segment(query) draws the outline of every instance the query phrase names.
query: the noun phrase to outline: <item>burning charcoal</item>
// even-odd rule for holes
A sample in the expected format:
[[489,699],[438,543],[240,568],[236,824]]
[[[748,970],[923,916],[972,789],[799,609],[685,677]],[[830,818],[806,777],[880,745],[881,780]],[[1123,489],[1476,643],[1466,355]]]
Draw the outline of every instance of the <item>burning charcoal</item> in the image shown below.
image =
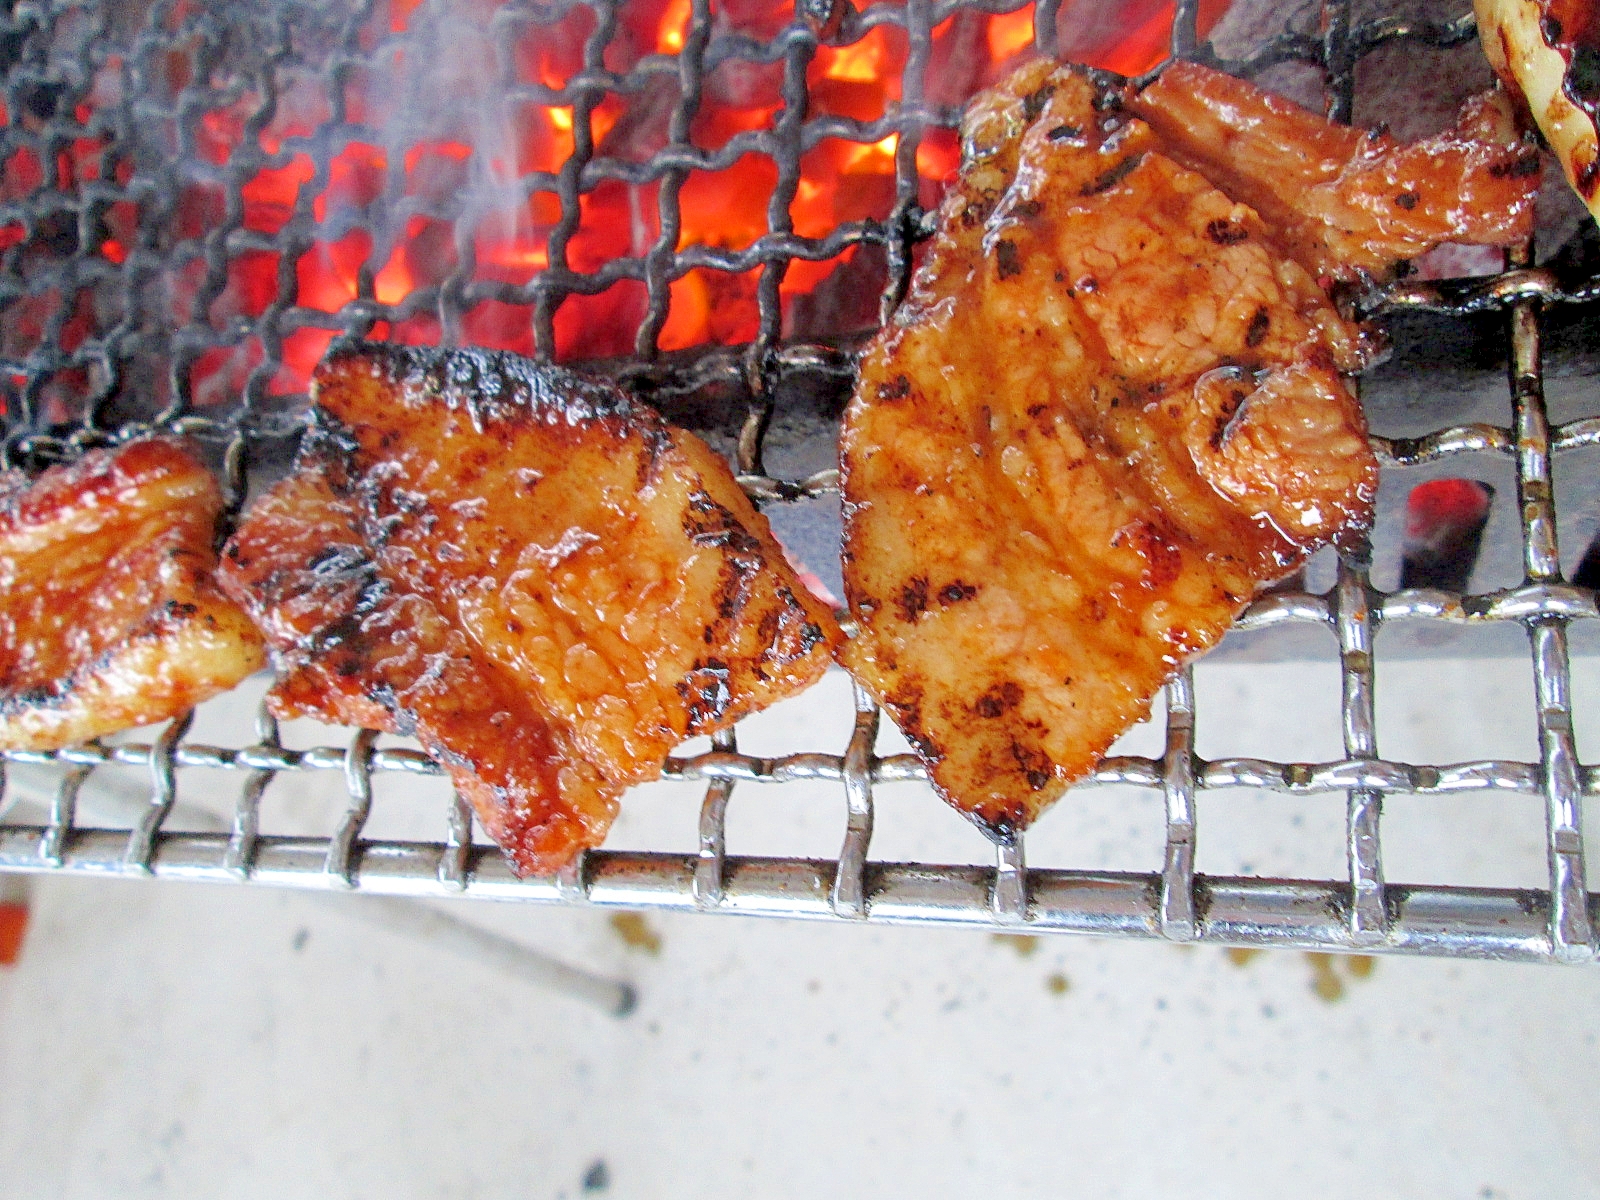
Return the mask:
[[700,131],[715,124],[716,115],[709,106],[720,105],[738,109],[766,108],[780,103],[783,72],[782,63],[758,63],[740,59],[730,59],[721,63],[706,76],[704,87],[705,103],[696,118],[696,141],[709,141]]
[[659,85],[631,98],[628,107],[598,144],[599,155],[640,163],[648,161],[668,144],[671,117],[681,95],[676,80],[663,80]]
[[963,103],[986,82],[985,76],[991,68],[987,42],[989,23],[987,14],[961,10],[952,17],[948,29],[934,40],[924,86],[925,99],[931,105],[954,107]]
[[879,303],[887,281],[887,252],[879,243],[861,243],[853,255],[841,261],[827,277],[808,292],[794,296],[786,314],[786,336],[800,340],[814,340],[874,327],[878,321]]
[[1463,591],[1475,565],[1495,490],[1489,485],[1467,479],[1451,478],[1425,482],[1412,489],[1407,499],[1405,536],[1400,583],[1401,588],[1435,588],[1450,591]]
[[814,34],[822,41],[830,41],[838,34],[847,13],[853,14],[854,10],[846,0],[797,0],[796,5],[797,12]]

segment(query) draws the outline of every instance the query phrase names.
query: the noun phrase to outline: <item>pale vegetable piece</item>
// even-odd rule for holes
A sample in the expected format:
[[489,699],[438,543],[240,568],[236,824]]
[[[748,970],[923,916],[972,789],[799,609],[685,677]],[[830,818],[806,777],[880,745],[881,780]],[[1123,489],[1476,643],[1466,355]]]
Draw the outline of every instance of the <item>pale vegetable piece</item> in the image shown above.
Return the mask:
[[1600,220],[1600,15],[1588,0],[1475,0],[1480,41],[1493,70],[1523,101],[1558,160],[1567,179],[1594,217]]

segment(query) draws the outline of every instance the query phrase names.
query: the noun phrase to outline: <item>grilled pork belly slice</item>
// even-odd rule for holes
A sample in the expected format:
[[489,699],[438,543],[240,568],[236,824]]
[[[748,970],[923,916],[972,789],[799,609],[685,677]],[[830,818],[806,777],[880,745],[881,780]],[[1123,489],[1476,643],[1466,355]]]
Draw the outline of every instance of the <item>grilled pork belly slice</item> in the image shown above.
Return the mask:
[[[1371,330],[1343,319],[1318,281],[1391,272],[1397,259],[1447,237],[1510,240],[1524,234],[1537,170],[1529,148],[1448,135],[1417,150],[1342,129],[1205,69],[1177,65],[1138,99],[1083,69],[1036,61],[973,103],[963,124],[964,162],[906,302],[867,350],[842,434],[846,592],[860,631],[841,659],[898,720],[942,796],[1003,842],[1096,765],[1116,736],[1147,714],[1151,697],[1187,660],[1214,645],[1256,593],[1325,545],[1368,524],[1378,475],[1361,412],[1341,375],[1367,365],[1377,340]],[[1453,180],[1470,202],[1492,198],[1510,212],[1459,218],[1435,208]]]
[[210,471],[178,440],[154,437],[90,452],[71,464],[50,468],[31,481],[18,471],[0,477],[0,732],[0,748],[52,750],[135,726],[162,722],[235,685],[266,663],[262,639],[244,613],[217,589],[212,577],[222,496]]
[[332,351],[313,378],[314,410],[293,474],[254,505],[224,553],[223,584],[263,625],[281,677],[268,699],[274,711],[416,736],[446,770],[519,873],[552,871],[604,837],[627,786],[657,777],[668,749],[809,686],[825,669],[841,635],[830,611],[798,582],[769,530],[715,452],[610,385],[508,355],[347,344]]
[[1480,41],[1492,68],[1513,93],[1520,96],[1561,164],[1564,175],[1595,218],[1600,218],[1600,11],[1592,0],[1476,0],[1475,7]]
[[1397,264],[1446,243],[1511,246],[1532,235],[1541,162],[1536,144],[1522,133],[1504,96],[1480,96],[1465,104],[1454,129],[1405,145],[1381,129],[1361,130],[1336,124],[1241,80],[1191,63],[1177,62],[1127,104],[1130,111],[1154,128],[1166,155],[1200,173],[1231,198],[1252,207],[1272,230],[1279,245],[1320,279],[1347,280],[1363,274],[1385,279]]

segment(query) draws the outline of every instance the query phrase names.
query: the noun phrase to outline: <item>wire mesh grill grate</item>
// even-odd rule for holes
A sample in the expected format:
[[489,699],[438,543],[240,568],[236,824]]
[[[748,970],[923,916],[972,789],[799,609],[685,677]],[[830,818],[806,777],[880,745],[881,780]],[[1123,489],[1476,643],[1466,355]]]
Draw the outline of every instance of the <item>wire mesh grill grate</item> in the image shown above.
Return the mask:
[[[547,357],[564,353],[562,313],[632,288],[631,341],[609,370],[654,397],[730,387],[744,410],[733,448],[742,483],[757,501],[780,502],[837,491],[831,470],[786,479],[766,472],[763,445],[783,381],[801,373],[850,377],[853,341],[796,337],[785,279],[791,266],[881,248],[880,320],[903,295],[931,196],[917,156],[924,139],[955,128],[960,106],[929,97],[938,30],[960,13],[1008,14],[1012,2],[905,0],[860,9],[803,0],[765,39],[720,27],[709,0],[692,0],[676,53],[626,53],[628,9],[622,3],[562,1],[497,7],[483,30],[500,117],[534,106],[568,112],[570,145],[557,170],[503,170],[475,147],[451,189],[420,187],[417,143],[449,141],[469,114],[418,82],[375,96],[369,82],[402,61],[426,61],[459,29],[445,4],[424,3],[401,29],[386,5],[228,7],[21,5],[0,26],[8,123],[0,132],[9,188],[0,201],[0,382],[6,390],[6,462],[35,465],[155,427],[184,432],[216,447],[235,506],[243,502],[271,444],[291,438],[304,399],[296,369],[338,332],[450,343],[477,340],[487,313],[515,313],[517,347]],[[7,762],[53,764],[58,778],[46,825],[0,825],[0,870],[138,874],[385,892],[637,905],[836,919],[943,922],[1207,941],[1570,961],[1594,959],[1596,899],[1586,890],[1581,801],[1600,790],[1600,769],[1580,764],[1573,739],[1567,624],[1598,617],[1594,590],[1565,582],[1556,555],[1552,457],[1600,443],[1600,416],[1549,424],[1540,365],[1542,314],[1550,305],[1596,298],[1600,283],[1563,279],[1522,259],[1493,280],[1395,286],[1381,301],[1389,310],[1504,314],[1510,341],[1511,425],[1469,424],[1373,441],[1387,470],[1480,454],[1514,463],[1522,528],[1523,582],[1491,593],[1373,587],[1369,551],[1346,553],[1329,591],[1275,590],[1250,608],[1242,628],[1324,627],[1338,647],[1344,758],[1319,765],[1197,755],[1192,672],[1167,686],[1165,752],[1107,759],[1094,781],[1160,792],[1166,811],[1163,867],[1149,874],[1029,868],[1021,838],[989,867],[875,861],[871,854],[876,786],[924,778],[913,756],[876,754],[879,713],[858,691],[854,729],[844,747],[763,758],[742,752],[732,731],[705,753],[668,760],[667,778],[707,781],[693,855],[597,850],[557,878],[516,880],[493,850],[473,841],[470,811],[440,783],[440,839],[413,843],[365,838],[376,774],[440,775],[427,757],[358,732],[346,746],[286,749],[270,716],[236,746],[203,744],[178,720],[151,743],[94,744],[50,754],[8,753]],[[1525,627],[1535,674],[1539,760],[1412,764],[1381,758],[1374,723],[1374,630],[1400,618]],[[1379,817],[1386,794],[1455,795],[1488,790],[1543,798],[1549,886],[1531,891],[1389,884],[1383,873]],[[1196,868],[1197,798],[1221,788],[1346,797],[1346,878],[1294,881],[1199,875]],[[1287,32],[1228,62],[1196,38],[1198,2],[1177,5],[1171,48],[1248,76],[1293,61],[1323,70],[1331,116],[1349,120],[1361,58],[1390,42],[1440,50],[1471,40],[1472,22],[1353,21],[1348,4],[1326,4],[1315,32]],[[846,826],[837,859],[739,857],[727,853],[726,808],[739,783],[837,782]],[[831,140],[871,147],[894,135],[892,183],[883,211],[805,235],[791,217],[805,155]],[[828,112],[810,103],[808,69],[819,53],[890,30],[904,43],[899,100],[871,119]],[[749,156],[772,167],[765,228],[743,247],[684,240],[683,188]],[[747,342],[683,355],[664,352],[676,285],[696,272],[754,280]],[[261,832],[260,805],[276,776],[289,771],[341,771],[349,804],[331,837],[294,839]],[[718,70],[769,70],[781,97],[769,120],[710,149],[696,140],[695,117]],[[132,831],[85,828],[76,818],[77,796],[96,770],[116,763],[148,770],[148,803]],[[239,772],[233,827],[226,835],[166,831],[183,772],[198,767]],[[654,207],[630,250],[591,261],[584,246],[585,199],[612,185],[641,190]],[[538,267],[515,279],[479,261],[484,230],[502,215],[511,206],[547,212]],[[650,95],[662,127],[648,156],[614,153],[596,132],[601,116]],[[309,294],[303,260],[345,242],[357,246],[349,290],[332,301]],[[530,67],[516,49],[558,30],[573,50],[564,78]],[[330,205],[355,146],[370,169],[362,205]],[[291,202],[263,218],[261,180],[298,179]],[[240,263],[271,259],[270,286],[237,296]],[[1037,46],[1056,48],[1057,4],[1032,8]],[[385,276],[418,243],[436,246],[432,270]]]

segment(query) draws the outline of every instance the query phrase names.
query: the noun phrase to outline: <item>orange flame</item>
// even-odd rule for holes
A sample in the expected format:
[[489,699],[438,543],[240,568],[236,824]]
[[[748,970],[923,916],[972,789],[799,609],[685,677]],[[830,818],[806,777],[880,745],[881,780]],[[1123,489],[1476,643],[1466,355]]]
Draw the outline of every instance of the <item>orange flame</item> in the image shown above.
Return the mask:
[[665,54],[676,54],[682,51],[685,43],[685,37],[692,14],[692,0],[669,0],[663,13],[657,43],[658,52]]
[[989,23],[987,39],[991,60],[1002,64],[1031,46],[1035,36],[1032,10],[1024,8],[1011,13],[993,17]]

